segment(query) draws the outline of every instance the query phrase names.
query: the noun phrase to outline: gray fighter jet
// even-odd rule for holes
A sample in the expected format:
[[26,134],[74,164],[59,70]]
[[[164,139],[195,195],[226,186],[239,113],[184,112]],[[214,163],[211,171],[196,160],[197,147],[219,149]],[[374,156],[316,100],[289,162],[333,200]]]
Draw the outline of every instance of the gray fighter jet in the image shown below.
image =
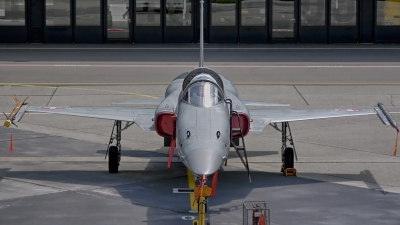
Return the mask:
[[[109,147],[109,173],[117,173],[121,155],[121,132],[133,124],[140,126],[143,130],[154,131],[168,142],[170,147],[169,156],[169,166],[170,166],[175,147],[180,159],[196,176],[212,175],[227,161],[230,147],[234,147],[249,172],[249,166],[247,160],[244,138],[249,132],[261,132],[269,124],[282,134],[282,153],[283,171],[288,168],[292,168],[295,154],[294,144],[290,130],[289,122],[294,121],[377,114],[386,125],[391,125],[398,130],[396,123],[384,106],[380,103],[373,109],[343,109],[321,110],[269,109],[248,109],[248,106],[289,106],[285,104],[241,100],[234,85],[223,76],[208,68],[200,67],[188,73],[182,74],[173,80],[166,90],[164,99],[156,99],[115,102],[114,105],[157,105],[157,108],[137,108],[115,107],[93,108],[38,106],[29,106],[25,101],[20,101],[14,96],[17,107],[13,111],[12,115],[8,116],[4,126],[8,127],[21,119],[25,112],[36,112],[114,120],[114,131],[110,140],[110,144],[116,138],[116,145]],[[122,121],[127,122],[125,127],[120,126]],[[290,142],[293,147],[287,147],[286,142]]]
[[[265,127],[270,125],[282,134],[282,145],[281,149],[282,161],[282,170],[286,175],[295,173],[293,166],[296,153],[290,128],[289,122],[293,121],[377,114],[384,124],[393,126],[398,132],[397,124],[381,102],[373,109],[342,109],[320,110],[269,109],[249,109],[248,106],[259,106],[263,107],[280,106],[289,106],[286,104],[241,100],[234,85],[223,76],[212,70],[203,66],[203,38],[200,39],[200,59],[199,67],[189,72],[177,76],[167,88],[164,99],[157,100],[151,99],[120,102],[113,103],[117,105],[156,105],[156,108],[134,108],[120,107],[90,108],[68,107],[30,106],[25,102],[13,97],[17,105],[10,115],[6,115],[4,126],[8,127],[21,119],[25,112],[36,112],[114,120],[113,132],[110,139],[110,145],[116,138],[116,145],[108,147],[109,161],[109,173],[117,173],[121,157],[121,132],[135,123],[144,130],[153,131],[165,139],[164,144],[170,146],[168,167],[170,167],[175,148],[179,157],[186,167],[196,175],[203,178],[213,174],[227,161],[230,147],[234,148],[242,161],[250,177],[244,138],[249,132],[262,132]],[[203,11],[201,7],[201,28],[203,25]],[[122,121],[126,122],[126,126],[122,127]],[[200,29],[202,37],[203,29]],[[287,146],[288,141],[291,147]]]

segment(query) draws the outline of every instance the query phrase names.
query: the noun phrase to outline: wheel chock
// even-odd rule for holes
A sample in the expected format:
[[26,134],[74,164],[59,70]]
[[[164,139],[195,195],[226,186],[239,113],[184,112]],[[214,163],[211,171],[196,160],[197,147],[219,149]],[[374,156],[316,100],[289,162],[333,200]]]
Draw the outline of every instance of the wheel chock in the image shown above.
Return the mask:
[[297,176],[297,170],[294,168],[286,168],[284,171],[284,175],[287,176]]

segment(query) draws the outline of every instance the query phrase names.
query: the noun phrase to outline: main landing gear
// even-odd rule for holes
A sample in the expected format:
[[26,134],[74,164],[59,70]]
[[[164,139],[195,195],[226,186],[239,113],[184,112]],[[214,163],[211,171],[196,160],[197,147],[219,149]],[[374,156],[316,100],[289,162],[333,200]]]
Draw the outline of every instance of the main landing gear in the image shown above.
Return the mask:
[[[285,176],[295,176],[297,175],[297,171],[294,167],[294,160],[295,158],[297,162],[297,155],[295,149],[294,143],[290,127],[288,122],[282,122],[282,125],[280,130],[275,122],[272,126],[273,127],[282,134],[282,145],[281,150],[282,160],[281,173],[282,171]],[[287,147],[287,142],[290,142],[289,143],[292,147]]]
[[[124,128],[122,128],[121,123],[121,121],[116,120],[114,123],[107,150],[105,158],[107,158],[107,154],[109,157],[108,165],[109,173],[118,173],[121,157],[121,135],[122,131],[134,124],[134,122],[127,122]],[[112,146],[110,146],[113,142],[115,138],[116,140],[116,145]]]

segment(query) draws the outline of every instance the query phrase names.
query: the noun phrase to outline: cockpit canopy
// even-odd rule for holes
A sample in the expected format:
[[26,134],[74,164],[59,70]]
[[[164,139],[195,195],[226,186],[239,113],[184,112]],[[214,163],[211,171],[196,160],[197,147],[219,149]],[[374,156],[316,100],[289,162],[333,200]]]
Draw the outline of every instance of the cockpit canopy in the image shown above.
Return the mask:
[[193,70],[189,73],[186,76],[182,84],[182,90],[184,91],[188,85],[196,81],[197,80],[208,80],[213,82],[223,90],[224,90],[224,87],[223,82],[220,76],[214,71],[208,68],[202,68],[204,67],[200,68],[197,68]]
[[210,107],[217,104],[222,102],[224,100],[224,96],[222,91],[214,84],[210,82],[206,81],[200,81],[194,83],[188,87],[185,91],[183,95],[183,101],[184,101],[195,106],[202,107]]

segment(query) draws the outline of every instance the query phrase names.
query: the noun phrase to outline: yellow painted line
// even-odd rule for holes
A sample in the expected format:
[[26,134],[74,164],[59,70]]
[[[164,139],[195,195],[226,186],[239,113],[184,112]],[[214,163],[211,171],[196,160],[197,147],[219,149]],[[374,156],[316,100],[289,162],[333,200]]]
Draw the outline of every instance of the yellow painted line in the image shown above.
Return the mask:
[[233,82],[234,85],[400,85],[400,82]]
[[[89,88],[84,88],[66,87],[58,87],[59,89],[75,90],[94,91],[104,92],[111,93],[124,94],[129,95],[133,95],[150,98],[157,99],[158,99],[158,97],[150,95],[142,94],[133,92],[129,92],[117,91],[101,89]],[[57,87],[45,86],[34,85],[28,84],[18,84],[16,85],[9,85],[12,86],[19,86],[26,87],[45,88],[50,88],[52,89],[57,88]],[[1,86],[1,82],[0,84]]]
[[168,85],[172,83],[170,82],[152,82],[134,83],[130,83],[126,82],[122,83],[39,83],[35,82],[27,83],[15,83],[12,82],[8,83],[0,83],[0,86],[15,86],[28,85],[47,86],[94,86],[103,86],[107,85],[111,86],[115,86],[120,85],[118,86],[138,85]]
[[[104,156],[98,156],[76,157],[63,157],[59,156],[53,157],[15,157],[11,156],[9,157],[0,157],[0,162],[99,162],[103,163],[106,162]],[[124,163],[167,163],[168,161],[168,157],[166,156],[164,157],[124,157],[123,160]],[[175,158],[171,161],[174,163],[179,163],[181,162],[177,159]]]

